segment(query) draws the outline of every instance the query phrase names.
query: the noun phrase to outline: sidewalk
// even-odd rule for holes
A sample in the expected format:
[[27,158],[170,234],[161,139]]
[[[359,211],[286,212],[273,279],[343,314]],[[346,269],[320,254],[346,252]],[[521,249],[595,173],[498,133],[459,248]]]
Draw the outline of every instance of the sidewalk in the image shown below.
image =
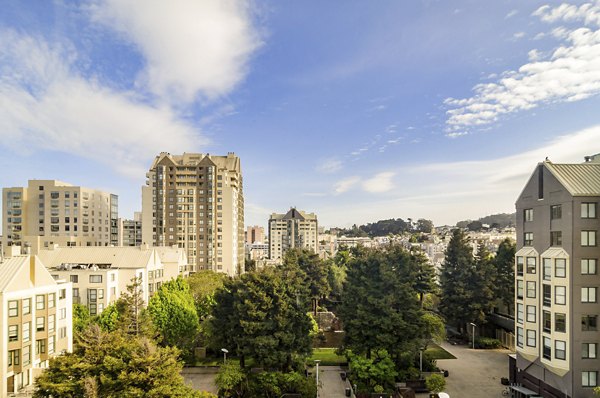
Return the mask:
[[341,378],[340,373],[344,371],[338,366],[319,366],[319,385],[320,383],[319,394],[320,398],[345,398],[345,390],[349,385],[348,381],[343,381]]

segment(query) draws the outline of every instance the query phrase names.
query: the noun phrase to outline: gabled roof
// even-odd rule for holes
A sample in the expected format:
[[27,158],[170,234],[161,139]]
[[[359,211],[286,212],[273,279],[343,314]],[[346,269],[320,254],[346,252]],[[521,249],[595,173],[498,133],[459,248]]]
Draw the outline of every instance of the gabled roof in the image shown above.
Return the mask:
[[568,191],[573,196],[600,196],[600,163],[594,162],[589,162],[577,164],[556,164],[545,160],[544,164],[547,168]]
[[21,268],[26,265],[25,263],[29,264],[29,256],[23,255],[5,259],[0,265],[0,291],[4,291],[14,278],[16,274],[18,274]]
[[150,258],[157,253],[153,248],[133,247],[60,247],[40,250],[38,256],[48,268],[52,268],[57,267],[62,264],[110,264],[110,268],[127,268],[132,269],[143,268],[154,259]]
[[163,246],[159,246],[154,248],[158,254],[159,258],[160,258],[162,263],[170,263],[187,264],[187,257],[184,249],[176,247]]

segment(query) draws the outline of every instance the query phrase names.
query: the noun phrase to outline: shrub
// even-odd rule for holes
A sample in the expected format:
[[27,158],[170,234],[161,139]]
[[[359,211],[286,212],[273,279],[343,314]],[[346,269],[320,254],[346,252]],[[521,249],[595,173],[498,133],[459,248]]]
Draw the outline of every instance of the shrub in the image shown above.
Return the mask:
[[445,387],[446,382],[444,377],[440,374],[431,374],[426,380],[426,385],[427,389],[431,392],[436,393],[443,391]]
[[477,348],[486,349],[493,349],[500,348],[501,344],[500,340],[494,338],[480,337],[475,339],[475,344]]

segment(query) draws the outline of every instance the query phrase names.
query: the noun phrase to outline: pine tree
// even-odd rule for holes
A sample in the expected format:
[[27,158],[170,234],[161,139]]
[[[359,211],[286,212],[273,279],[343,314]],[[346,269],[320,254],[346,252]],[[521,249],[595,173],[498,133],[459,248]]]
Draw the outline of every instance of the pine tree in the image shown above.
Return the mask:
[[512,308],[514,297],[514,261],[516,249],[515,242],[508,238],[500,243],[494,261],[494,265],[496,270],[495,293],[496,298],[502,302],[507,308]]

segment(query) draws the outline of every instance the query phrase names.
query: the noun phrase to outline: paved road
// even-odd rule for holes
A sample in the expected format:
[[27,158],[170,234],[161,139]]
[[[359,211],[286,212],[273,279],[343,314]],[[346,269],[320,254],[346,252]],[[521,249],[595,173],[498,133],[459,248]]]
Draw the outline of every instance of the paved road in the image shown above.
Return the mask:
[[340,374],[343,370],[337,366],[319,366],[319,385],[320,383],[319,394],[320,398],[345,398],[345,389],[347,386],[347,381],[342,381]]
[[[467,346],[461,345],[454,346],[445,343],[441,346],[458,358],[457,359],[439,360],[437,362],[438,367],[449,370],[449,376],[446,380],[446,392],[453,398],[461,398],[465,397],[474,398],[498,398],[502,397],[501,393],[504,387],[500,382],[500,377],[508,377],[508,355],[510,351],[505,349],[493,350],[473,350]],[[416,394],[419,398],[429,396],[426,394]]]
[[186,384],[190,385],[196,390],[210,392],[217,395],[218,389],[215,383],[215,379],[219,368],[185,367],[182,372],[182,375]]

